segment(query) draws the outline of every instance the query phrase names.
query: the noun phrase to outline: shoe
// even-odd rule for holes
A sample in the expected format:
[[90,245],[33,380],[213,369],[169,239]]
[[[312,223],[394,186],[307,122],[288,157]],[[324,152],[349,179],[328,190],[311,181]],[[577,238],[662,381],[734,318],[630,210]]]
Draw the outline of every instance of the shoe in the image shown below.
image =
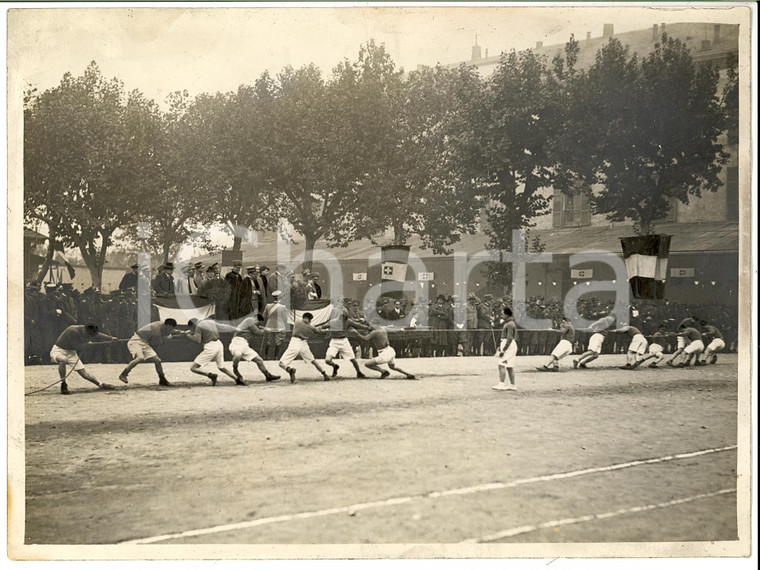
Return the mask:
[[361,372],[358,372],[356,377],[360,379],[366,379],[367,377],[366,375]]
[[674,367],[677,365],[674,365],[672,361],[668,361],[665,363],[669,366]]
[[325,372],[323,372],[323,379],[324,381],[328,381],[330,380],[330,376]]
[[333,368],[332,377],[337,377],[337,374],[339,369],[339,365],[333,365]]
[[119,375],[118,379],[122,382],[126,384],[128,384],[128,381],[127,374],[123,372]]
[[158,384],[161,386],[172,386],[172,384],[164,377],[160,377],[159,382]]
[[235,384],[238,385],[243,385],[243,386],[247,385],[245,381],[239,376],[240,377],[236,378]]
[[689,362],[684,362],[686,363],[682,363],[683,367],[687,367],[691,366],[691,363]]
[[707,362],[705,361],[698,361],[693,365],[698,366],[706,366],[707,364]]
[[388,377],[389,375],[390,377],[390,372],[386,371],[382,371],[381,374],[380,378],[383,379]]
[[218,376],[215,374],[211,373],[207,376],[209,377],[211,381],[211,385],[214,386],[217,384],[217,380]]
[[113,390],[116,388],[115,387],[109,384],[105,383],[101,383],[99,386],[100,389],[108,391],[109,390]]
[[658,367],[657,363],[652,363],[647,366],[650,368],[658,368]]
[[683,368],[687,366],[685,363],[682,362],[675,365],[674,366],[678,368]]
[[266,377],[266,382],[271,382],[279,380],[281,377],[278,375],[271,375],[271,374]]
[[579,364],[578,361],[579,360],[573,360],[573,365],[574,369],[577,369]]
[[641,363],[643,361],[637,361],[630,367],[633,369],[637,368]]
[[61,385],[61,387],[60,391],[62,395],[70,395],[71,393],[68,388],[66,384],[65,383]]
[[416,379],[415,375],[411,374],[408,374],[406,377],[407,379],[412,380]]
[[291,383],[295,383],[296,382],[295,369],[289,368],[288,367],[287,371],[289,374]]
[[579,368],[581,368],[586,369],[587,367],[588,366],[584,363],[580,363],[582,364],[579,364]]
[[711,357],[710,364],[715,364],[717,361],[717,355],[714,355]]
[[492,389],[498,391],[504,391],[508,390],[507,386],[503,383],[499,383],[499,384],[492,386]]
[[619,368],[625,370],[631,369],[632,367],[630,363],[626,363],[624,366],[620,366]]

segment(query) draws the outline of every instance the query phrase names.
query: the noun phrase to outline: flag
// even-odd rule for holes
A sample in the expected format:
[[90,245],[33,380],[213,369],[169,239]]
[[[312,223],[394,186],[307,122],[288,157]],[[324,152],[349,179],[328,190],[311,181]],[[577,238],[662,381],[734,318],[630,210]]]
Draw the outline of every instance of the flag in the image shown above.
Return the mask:
[[69,263],[67,259],[62,252],[56,251],[54,256],[52,260],[60,265],[65,265],[68,271],[69,277],[71,279],[73,279],[75,275],[75,270],[73,266]]
[[410,246],[404,246],[392,245],[390,246],[385,246],[381,248],[381,276],[383,281],[396,281],[403,282],[406,278],[407,265]]
[[194,318],[200,320],[210,317],[215,314],[215,303],[209,303],[207,298],[197,296],[181,295],[182,304],[181,308],[177,297],[168,297],[154,298],[153,303],[158,312],[159,318],[162,321],[172,317],[179,325],[186,325],[190,319]]
[[632,293],[634,298],[655,299],[663,299],[664,291],[670,242],[671,236],[667,235],[650,235],[621,238],[622,249]]
[[333,308],[333,305],[327,300],[321,300],[320,299],[307,301],[300,309],[288,311],[288,321],[291,325],[302,318],[304,313],[308,312],[314,315],[310,324],[317,326],[328,322]]

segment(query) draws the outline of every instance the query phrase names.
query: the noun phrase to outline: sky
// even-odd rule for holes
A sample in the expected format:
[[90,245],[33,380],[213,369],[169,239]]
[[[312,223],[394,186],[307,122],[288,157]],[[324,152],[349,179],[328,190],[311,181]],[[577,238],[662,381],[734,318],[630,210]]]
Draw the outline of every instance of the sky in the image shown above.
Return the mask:
[[288,65],[299,67],[314,62],[326,75],[345,58],[355,62],[361,45],[371,39],[384,44],[397,66],[409,71],[420,65],[448,64],[469,59],[475,40],[491,57],[505,50],[533,48],[538,40],[547,45],[566,42],[573,33],[577,39],[602,36],[603,23],[613,23],[616,33],[652,27],[653,23],[695,21],[731,21],[729,6],[690,8],[669,4],[610,5],[496,6],[449,5],[445,6],[376,5],[372,6],[297,4],[278,5],[246,4],[179,5],[135,4],[15,4],[8,12],[8,53],[11,76],[9,98],[31,85],[41,91],[56,86],[67,71],[80,76],[90,61],[96,61],[105,77],[119,77],[127,90],[137,89],[162,105],[169,92],[186,89],[193,96],[203,92],[232,91],[242,84],[250,84],[266,70],[274,75]]

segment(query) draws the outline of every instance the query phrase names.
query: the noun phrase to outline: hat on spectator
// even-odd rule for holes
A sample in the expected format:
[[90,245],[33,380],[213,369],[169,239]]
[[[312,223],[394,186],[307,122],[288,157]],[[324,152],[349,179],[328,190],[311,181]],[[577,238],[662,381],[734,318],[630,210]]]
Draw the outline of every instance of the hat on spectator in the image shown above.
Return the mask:
[[137,269],[139,268],[139,264],[135,263],[130,266],[131,269]]
[[261,265],[259,268],[259,270],[263,272],[263,271],[268,270],[269,270],[268,266],[264,265]]
[[493,299],[493,295],[491,294],[486,294],[483,296],[483,300],[489,300]]
[[215,262],[208,267],[207,271],[214,271],[217,269],[218,269],[219,264],[216,262]]
[[247,272],[252,272],[256,270],[256,266],[249,266],[245,268]]
[[470,293],[468,296],[468,300],[477,300],[477,296],[473,293]]
[[242,267],[242,261],[240,260],[234,260],[232,264],[233,267]]
[[272,297],[279,297],[281,293],[281,291],[280,290],[276,290],[272,292]]
[[174,265],[172,262],[168,262],[163,265],[164,270],[165,269],[174,271]]
[[196,262],[194,265],[195,268],[198,269],[202,268],[204,266],[202,262]]

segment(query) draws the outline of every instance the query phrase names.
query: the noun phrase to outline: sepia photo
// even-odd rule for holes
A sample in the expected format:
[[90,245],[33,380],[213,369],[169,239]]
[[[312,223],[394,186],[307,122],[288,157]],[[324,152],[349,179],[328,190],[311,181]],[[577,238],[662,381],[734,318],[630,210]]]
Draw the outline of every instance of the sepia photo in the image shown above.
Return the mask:
[[514,559],[647,559],[710,558],[718,565],[756,555],[752,532],[756,458],[755,216],[756,10],[754,3],[346,4],[18,4],[7,6],[7,331],[8,557],[12,560],[121,560]]

